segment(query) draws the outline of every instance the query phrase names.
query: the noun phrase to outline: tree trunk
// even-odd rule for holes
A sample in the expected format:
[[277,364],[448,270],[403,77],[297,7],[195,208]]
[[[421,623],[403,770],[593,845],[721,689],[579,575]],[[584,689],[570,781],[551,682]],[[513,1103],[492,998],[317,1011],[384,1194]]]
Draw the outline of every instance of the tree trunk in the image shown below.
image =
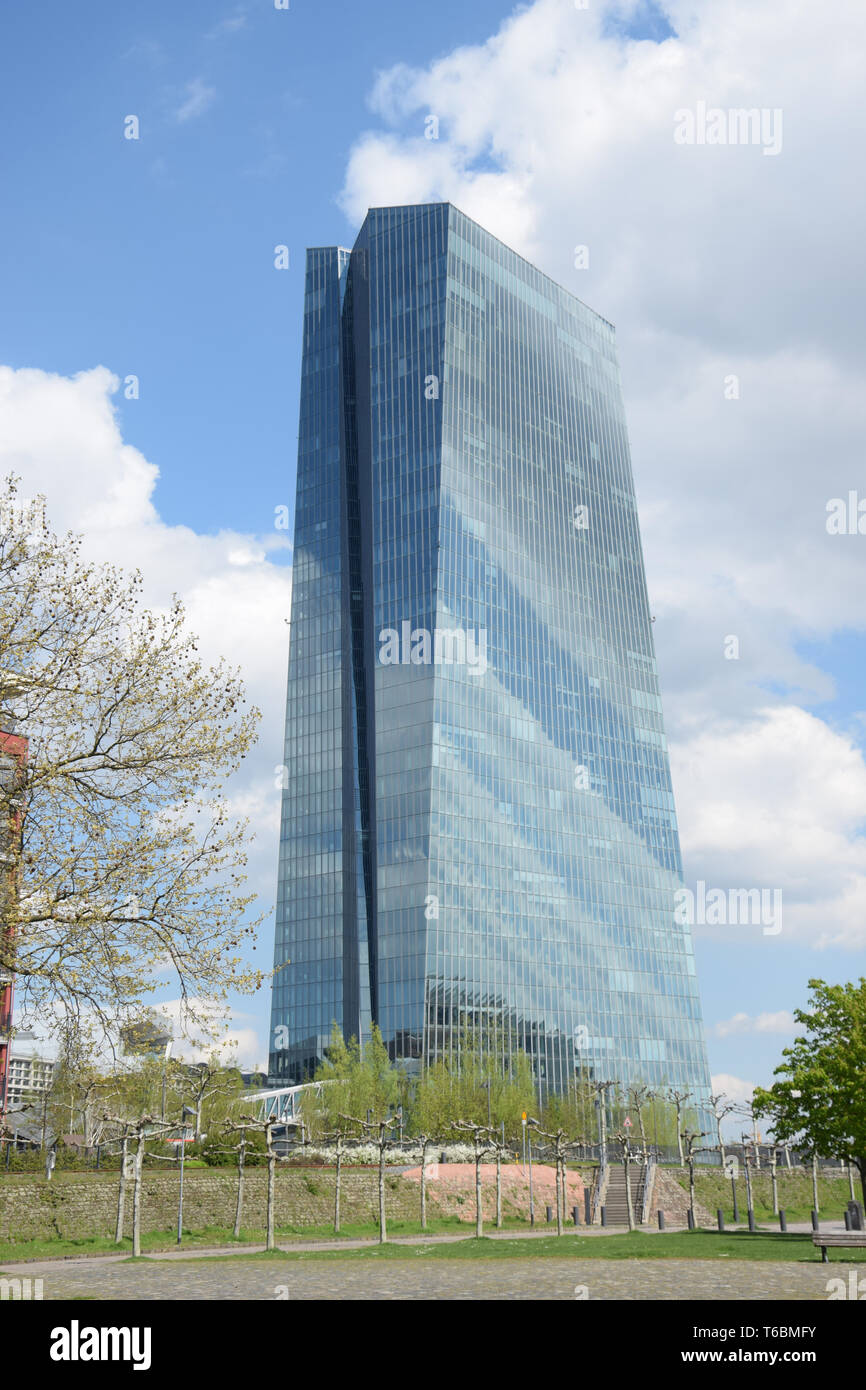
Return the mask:
[[624,1161],[628,1225],[629,1231],[633,1231],[635,1227],[630,1174],[630,1168],[628,1154]]
[[143,1131],[138,1137],[134,1162],[133,1183],[133,1257],[141,1257],[141,1192],[145,1136]]
[[274,1239],[274,1211],[276,1154],[272,1149],[269,1135],[268,1137],[268,1173],[267,1196],[267,1219],[266,1248],[269,1252],[275,1248]]
[[564,1198],[563,1194],[564,1182],[564,1161],[561,1155],[557,1153],[556,1158],[556,1203],[557,1225],[557,1236],[563,1235],[563,1221],[562,1216],[564,1205]]
[[813,1207],[816,1212],[820,1211],[818,1193],[818,1178],[817,1155],[813,1154],[812,1159],[812,1177],[813,1199]]
[[338,1138],[336,1148],[335,1189],[335,1205],[334,1228],[335,1234],[339,1234],[340,1230],[340,1208],[341,1184],[342,1140]]
[[496,1227],[501,1230],[502,1224],[502,1154],[501,1149],[497,1149],[496,1158]]
[[425,1230],[427,1225],[426,1212],[426,1157],[427,1147],[426,1143],[422,1143],[421,1168],[421,1224],[422,1230]]
[[481,1238],[483,1233],[482,1196],[481,1173],[481,1153],[476,1151],[475,1169],[476,1183],[475,1181],[476,1193],[476,1238]]
[[751,1178],[748,1155],[744,1145],[744,1168],[747,1196],[747,1211],[753,1211],[752,1193],[751,1184]]
[[384,1143],[380,1141],[379,1150],[380,1155],[379,1162],[379,1181],[378,1185],[379,1193],[379,1243],[385,1243],[386,1239],[385,1181]]
[[238,1179],[236,1209],[233,1230],[233,1237],[237,1240],[240,1236],[244,1190],[246,1136],[242,1133],[238,1151]]
[[125,1134],[122,1140],[120,1175],[118,1191],[117,1216],[115,1238],[115,1243],[121,1243],[123,1236],[125,1197],[127,1177],[126,1173],[128,1141]]

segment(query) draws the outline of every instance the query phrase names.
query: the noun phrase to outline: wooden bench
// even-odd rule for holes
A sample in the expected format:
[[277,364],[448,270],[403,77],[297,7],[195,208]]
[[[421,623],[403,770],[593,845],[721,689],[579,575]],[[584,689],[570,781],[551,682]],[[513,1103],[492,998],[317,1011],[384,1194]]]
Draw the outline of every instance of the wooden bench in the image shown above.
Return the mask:
[[829,1233],[817,1231],[812,1234],[813,1244],[821,1247],[822,1255],[822,1262],[828,1262],[827,1247],[840,1248],[866,1248],[866,1232],[854,1231],[848,1231],[836,1233]]

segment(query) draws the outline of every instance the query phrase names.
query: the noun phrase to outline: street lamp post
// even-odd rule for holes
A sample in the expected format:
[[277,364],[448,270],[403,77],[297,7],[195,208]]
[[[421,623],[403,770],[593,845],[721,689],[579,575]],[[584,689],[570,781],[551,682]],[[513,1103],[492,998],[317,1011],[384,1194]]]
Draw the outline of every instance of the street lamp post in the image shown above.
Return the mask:
[[[533,1184],[532,1165],[532,1142],[531,1133],[528,1133],[528,1158],[530,1222],[531,1228],[534,1228],[535,1221],[534,1216]],[[527,1126],[536,1126],[538,1121],[530,1117],[525,1123],[524,1132],[527,1133]]]

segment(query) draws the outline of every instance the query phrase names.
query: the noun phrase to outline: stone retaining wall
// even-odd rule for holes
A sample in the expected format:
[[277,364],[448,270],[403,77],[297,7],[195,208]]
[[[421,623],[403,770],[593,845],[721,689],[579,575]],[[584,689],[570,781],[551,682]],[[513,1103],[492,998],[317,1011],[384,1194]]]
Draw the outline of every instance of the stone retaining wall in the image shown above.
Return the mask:
[[[656,1166],[653,1193],[650,1205],[648,1221],[654,1224],[657,1222],[657,1213],[660,1208],[664,1213],[666,1223],[671,1226],[687,1226],[689,1205],[689,1194],[687,1188],[683,1188],[674,1176],[659,1166]],[[715,1221],[707,1209],[695,1198],[695,1218],[698,1226],[707,1227],[715,1227]]]
[[[0,1177],[0,1241],[16,1241],[112,1237],[115,1230],[118,1174],[57,1177],[49,1181],[36,1177]],[[276,1171],[275,1216],[277,1228],[327,1225],[333,1221],[334,1173],[327,1170]],[[184,1175],[184,1227],[190,1231],[216,1227],[231,1227],[234,1221],[237,1181],[234,1171],[190,1171]],[[146,1171],[142,1182],[142,1231],[170,1230],[177,1221],[178,1173],[153,1174]],[[344,1170],[341,1183],[341,1218],[346,1224],[375,1222],[378,1217],[378,1174],[373,1171]],[[387,1177],[386,1214],[398,1220],[418,1220],[420,1215],[418,1185],[391,1173]],[[246,1170],[243,1225],[247,1229],[265,1228],[267,1170],[257,1168]],[[132,1183],[128,1183],[125,1208],[125,1234],[131,1235]]]

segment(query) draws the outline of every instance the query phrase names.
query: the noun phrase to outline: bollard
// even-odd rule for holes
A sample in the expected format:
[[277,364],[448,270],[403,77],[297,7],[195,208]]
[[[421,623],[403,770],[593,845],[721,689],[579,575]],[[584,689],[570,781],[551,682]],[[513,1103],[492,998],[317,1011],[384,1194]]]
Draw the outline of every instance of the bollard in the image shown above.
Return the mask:
[[553,1221],[553,1208],[549,1205],[545,1207],[546,1215],[546,1220],[549,1225]]
[[691,1207],[687,1211],[687,1221],[689,1230],[694,1230],[695,1226],[694,1213]]
[[717,1217],[718,1229],[720,1232],[724,1232],[725,1228],[723,1209],[717,1209]]
[[592,1224],[591,1193],[589,1189],[585,1189],[584,1194],[584,1210],[585,1224],[588,1226]]
[[818,1213],[815,1209],[811,1209],[811,1222],[812,1230],[816,1232],[819,1231],[819,1220]]
[[851,1223],[851,1217],[850,1213],[847,1209],[844,1213],[845,1231],[851,1231],[852,1228]]
[[607,1223],[607,1219],[606,1206],[602,1205],[600,1209],[601,1221],[602,1227],[606,1227]]
[[752,1208],[748,1208],[748,1228],[750,1232],[755,1232],[756,1229],[754,1212]]
[[780,1229],[781,1232],[787,1232],[787,1228],[786,1213],[785,1209],[780,1209],[779,1213]]
[[573,1223],[576,1228],[580,1225],[580,1214],[578,1205],[572,1208],[572,1213]]
[[657,1214],[658,1224],[658,1228],[661,1232],[665,1230],[665,1215],[663,1210],[658,1210]]

